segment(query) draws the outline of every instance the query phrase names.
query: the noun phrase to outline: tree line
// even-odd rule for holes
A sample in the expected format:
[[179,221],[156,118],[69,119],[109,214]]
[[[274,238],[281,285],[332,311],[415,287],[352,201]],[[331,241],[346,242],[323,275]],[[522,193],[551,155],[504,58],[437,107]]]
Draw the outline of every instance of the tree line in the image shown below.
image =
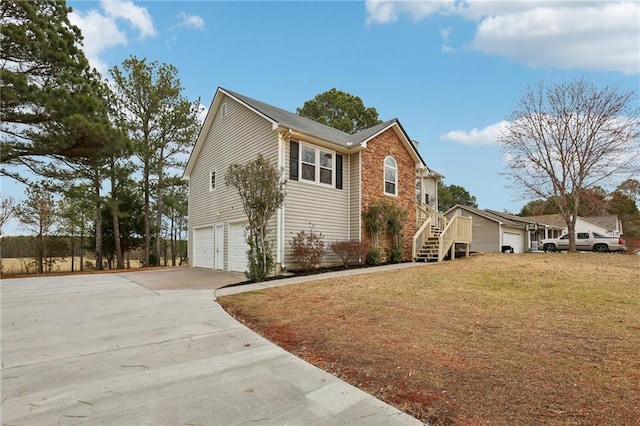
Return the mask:
[[[159,265],[163,253],[171,252],[174,265],[179,241],[186,239],[187,185],[178,177],[197,136],[200,101],[186,99],[175,66],[132,56],[109,71],[109,81],[91,68],[81,48],[82,36],[79,29],[69,23],[68,13],[72,10],[60,1],[7,1],[0,4],[1,37],[0,42],[2,139],[0,162],[0,175],[27,184],[26,200],[18,204],[10,199],[3,199],[1,226],[14,217],[34,235],[34,247],[39,271],[43,273],[43,263],[50,235],[63,235],[69,237],[70,244],[91,245],[98,270],[103,268],[105,256],[113,259],[114,268],[124,268],[126,252],[141,248],[144,265]],[[23,170],[29,170],[36,178],[27,178]]]

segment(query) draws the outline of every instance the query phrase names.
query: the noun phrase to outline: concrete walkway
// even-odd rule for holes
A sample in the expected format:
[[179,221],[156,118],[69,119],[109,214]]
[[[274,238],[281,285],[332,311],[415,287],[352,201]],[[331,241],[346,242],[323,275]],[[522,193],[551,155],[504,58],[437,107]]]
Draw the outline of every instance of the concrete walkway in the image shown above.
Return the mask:
[[[1,415],[2,425],[80,424],[103,425],[239,425],[243,424],[298,425],[379,424],[392,425],[421,424],[417,420],[277,347],[231,318],[214,300],[213,290],[152,290],[136,284],[123,274],[101,274],[3,280],[1,284],[2,330],[2,364]],[[218,291],[223,292],[251,290],[248,285]],[[280,280],[272,285],[285,285],[287,280]]]
[[368,274],[385,271],[428,266],[436,263],[422,263],[408,262],[406,263],[392,264],[373,267],[362,268],[342,270],[338,271],[306,276],[300,276],[241,285],[234,285],[217,289],[215,292],[216,297],[241,293],[264,289],[308,282],[317,281],[341,277]]

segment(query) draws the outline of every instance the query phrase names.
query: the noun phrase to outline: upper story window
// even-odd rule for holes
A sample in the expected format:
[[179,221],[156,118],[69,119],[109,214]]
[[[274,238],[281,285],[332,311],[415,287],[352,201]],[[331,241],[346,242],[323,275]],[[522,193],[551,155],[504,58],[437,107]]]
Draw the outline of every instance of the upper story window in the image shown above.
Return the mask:
[[392,195],[397,196],[397,181],[398,173],[397,164],[395,160],[392,156],[387,156],[384,161],[384,193],[388,195]]
[[329,185],[333,185],[335,167],[334,166],[334,152],[301,144],[301,151],[300,159],[301,167],[301,179],[304,180]]
[[215,189],[216,185],[216,171],[217,170],[213,169],[210,171],[209,182],[209,191],[213,191]]

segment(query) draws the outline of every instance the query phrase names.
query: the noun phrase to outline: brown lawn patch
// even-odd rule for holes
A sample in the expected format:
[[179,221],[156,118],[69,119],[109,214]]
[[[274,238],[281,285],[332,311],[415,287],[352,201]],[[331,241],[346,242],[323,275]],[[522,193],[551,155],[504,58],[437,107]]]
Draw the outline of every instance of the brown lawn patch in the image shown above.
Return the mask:
[[564,254],[487,255],[409,269],[316,282],[220,298],[220,303],[235,317],[289,351],[359,387],[423,421],[434,424],[599,424],[638,425],[640,414],[640,257],[586,253]]

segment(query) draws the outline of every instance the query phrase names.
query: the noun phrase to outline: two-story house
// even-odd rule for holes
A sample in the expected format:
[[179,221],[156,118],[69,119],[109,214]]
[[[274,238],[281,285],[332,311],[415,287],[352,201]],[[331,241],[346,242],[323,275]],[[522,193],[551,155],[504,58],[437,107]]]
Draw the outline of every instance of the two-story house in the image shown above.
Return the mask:
[[[322,233],[327,243],[339,240],[355,240],[368,243],[368,236],[361,214],[373,200],[384,197],[402,206],[407,212],[404,241],[406,259],[415,258],[437,222],[437,180],[442,177],[429,169],[399,121],[393,119],[354,134],[349,134],[226,89],[218,87],[183,176],[189,181],[189,232],[188,254],[191,266],[245,272],[247,265],[246,246],[244,234],[247,222],[239,195],[234,187],[224,185],[224,177],[230,164],[245,164],[261,154],[282,170],[287,181],[285,202],[270,222],[270,235],[278,272],[292,266],[290,240],[297,232],[311,228]],[[329,251],[325,259],[326,264],[339,264],[339,258]],[[434,216],[431,227],[421,226]],[[421,236],[416,239],[416,231],[421,227]]]

